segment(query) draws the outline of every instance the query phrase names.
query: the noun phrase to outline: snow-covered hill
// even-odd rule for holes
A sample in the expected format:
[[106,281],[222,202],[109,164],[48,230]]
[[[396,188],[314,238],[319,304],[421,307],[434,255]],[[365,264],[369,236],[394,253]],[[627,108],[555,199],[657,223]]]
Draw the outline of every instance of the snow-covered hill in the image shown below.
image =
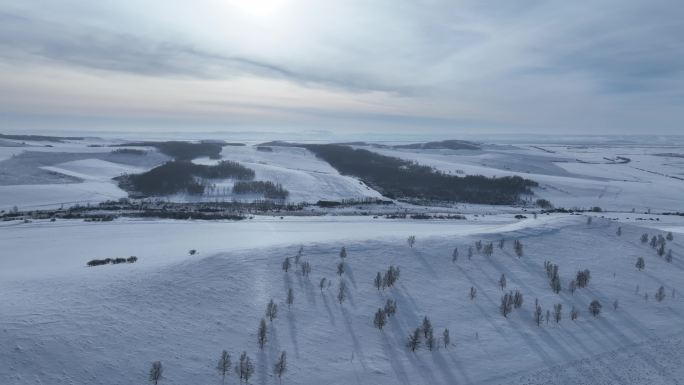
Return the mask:
[[[277,384],[271,370],[279,351],[288,351],[289,364],[284,384],[427,384],[534,383],[671,384],[684,377],[683,314],[684,234],[676,233],[666,246],[674,251],[674,262],[668,263],[638,239],[643,232],[655,235],[663,232],[622,223],[622,236],[616,235],[618,223],[598,218],[588,225],[585,217],[556,215],[516,221],[507,216],[465,221],[399,221],[364,218],[261,218],[239,222],[118,221],[98,224],[67,221],[1,225],[0,240],[4,248],[0,285],[0,384],[145,384],[150,363],[159,359],[165,368],[162,384],[219,384],[221,380],[214,368],[223,348],[236,358],[244,350],[255,360],[256,372],[250,383]],[[429,352],[423,344],[415,353],[406,348],[407,336],[428,316],[438,337],[448,327],[452,344]],[[525,303],[505,318],[498,313],[502,292],[498,283],[502,273],[507,277],[506,291],[520,289]],[[257,348],[255,332],[270,298],[279,305],[278,317],[268,324],[268,340],[263,351]],[[559,303],[563,305],[563,320],[537,326],[532,317],[536,297],[545,311]],[[373,287],[373,277],[391,265],[402,268],[396,286],[379,291]],[[397,311],[382,331],[373,327],[373,313],[389,299],[397,301]],[[311,276],[280,269],[284,258],[294,256],[303,245],[302,261],[311,262]],[[139,263],[85,268],[87,259],[138,255]],[[552,293],[544,266],[545,260],[558,264],[563,291]],[[591,270],[590,284],[571,295],[567,285],[579,269]],[[467,255],[467,248],[479,240],[495,243],[493,256]],[[592,317],[586,308],[593,299],[604,305],[599,317]],[[346,246],[345,271],[340,278],[336,272],[341,247]],[[340,304],[336,298],[340,281],[347,283],[346,300]],[[524,244],[524,255],[518,259],[512,249],[516,238]],[[294,289],[295,301],[289,310],[285,302],[287,288]],[[667,297],[659,303],[652,296],[662,284]],[[634,264],[638,256],[646,259],[646,269],[638,271]],[[580,311],[579,319],[571,321],[568,313],[574,304]],[[414,248],[407,246],[406,237],[411,233],[418,237]],[[322,277],[332,281],[331,288],[318,289]],[[457,262],[452,262],[453,248],[460,250]],[[470,287],[478,289],[475,299],[469,299]],[[199,249],[197,256],[186,255],[189,248]],[[227,383],[239,382],[232,373]],[[503,250],[496,242],[504,238]]]

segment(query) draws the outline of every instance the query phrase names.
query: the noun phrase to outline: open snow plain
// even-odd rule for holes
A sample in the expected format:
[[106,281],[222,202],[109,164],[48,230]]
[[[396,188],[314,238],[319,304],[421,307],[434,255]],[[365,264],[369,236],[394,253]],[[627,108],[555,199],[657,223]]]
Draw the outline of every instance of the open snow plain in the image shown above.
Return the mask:
[[[163,384],[221,383],[214,368],[221,350],[226,349],[235,357],[245,350],[254,359],[256,370],[251,383],[275,384],[272,367],[279,352],[288,352],[289,365],[284,384],[478,384],[483,383],[578,384],[674,384],[684,376],[684,326],[683,233],[674,233],[674,240],[666,243],[676,256],[670,264],[638,239],[644,231],[654,236],[663,232],[622,223],[622,236],[616,234],[619,223],[596,217],[590,225],[583,216],[551,215],[517,221],[508,216],[452,221],[374,220],[368,217],[266,218],[235,222],[137,221],[125,220],[96,224],[68,221],[4,225],[0,231],[3,250],[0,307],[0,383],[9,384],[143,384],[151,361],[161,360],[165,368]],[[452,341],[429,352],[424,343],[413,353],[406,347],[407,337],[428,316],[438,337],[448,327]],[[506,290],[520,290],[525,301],[506,318],[499,314],[501,273],[507,277]],[[256,344],[256,329],[270,298],[279,305],[278,317],[268,324],[267,346],[261,351]],[[373,277],[391,265],[402,268],[396,286],[380,291],[373,286]],[[536,297],[545,311],[559,303],[563,306],[561,322],[550,320],[537,326],[532,315]],[[373,326],[373,313],[389,299],[397,301],[396,313],[381,331]],[[293,257],[303,245],[302,261],[310,262],[313,271],[306,278],[296,266],[286,274],[280,267],[285,257]],[[88,259],[137,255],[139,263],[85,268]],[[545,260],[558,264],[562,290],[558,295],[551,290],[544,266]],[[567,285],[580,268],[592,271],[589,285],[571,294]],[[479,240],[495,243],[492,257],[476,252],[469,260],[467,249]],[[599,300],[603,307],[599,317],[591,317],[587,307],[592,300]],[[341,277],[336,272],[341,247],[348,249]],[[522,258],[512,251],[516,238],[525,245]],[[341,304],[337,298],[340,282],[346,282],[346,297]],[[295,302],[289,309],[285,301],[287,289],[293,288]],[[660,285],[665,288],[666,298],[659,302],[653,298]],[[643,272],[634,267],[639,255],[647,261]],[[416,246],[409,248],[406,235],[416,234]],[[318,288],[321,277],[333,282],[331,287]],[[578,320],[569,320],[573,305],[580,311]],[[453,248],[459,249],[459,258],[452,263]],[[474,300],[469,297],[470,287],[478,290]],[[199,251],[192,257],[186,253],[191,247]],[[227,383],[239,382],[232,374]],[[501,250],[497,241],[506,239]]]

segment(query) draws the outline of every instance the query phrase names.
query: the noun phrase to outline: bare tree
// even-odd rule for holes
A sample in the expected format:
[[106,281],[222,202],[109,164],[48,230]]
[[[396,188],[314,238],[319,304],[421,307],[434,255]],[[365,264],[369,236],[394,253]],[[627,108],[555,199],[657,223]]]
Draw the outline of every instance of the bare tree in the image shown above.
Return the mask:
[[155,361],[154,363],[153,361],[151,368],[149,372],[149,381],[153,383],[155,385],[159,384],[158,383],[162,378],[163,369],[162,365],[160,361]]
[[287,295],[287,299],[286,301],[288,305],[288,308],[290,308],[294,301],[294,298],[293,289],[289,287]]
[[491,242],[484,246],[483,251],[484,255],[490,257],[492,254],[493,256],[494,247],[492,243]]
[[247,383],[249,382],[249,378],[253,375],[255,369],[251,359],[246,352],[243,352],[240,357],[238,365],[236,363],[235,372],[239,376],[241,384],[243,380]]
[[301,268],[302,274],[304,277],[308,277],[311,271],[311,266],[309,262],[308,261],[304,261],[306,262],[301,263]]
[[339,262],[337,265],[337,273],[340,277],[344,272],[344,262]]
[[415,243],[416,239],[415,235],[412,235],[407,238],[407,242],[411,249],[413,247]]
[[640,238],[642,244],[643,242],[644,244],[648,242],[649,238],[648,234],[644,233],[645,234],[642,234]]
[[384,309],[380,308],[376,311],[376,312],[374,316],[374,326],[379,329],[382,330],[382,329],[386,323],[386,315]]
[[504,274],[502,274],[499,281],[499,285],[502,291],[503,290],[506,288],[506,278]]
[[458,258],[459,254],[457,246],[453,251],[452,254],[452,262],[456,262]]
[[421,328],[417,328],[409,335],[407,345],[411,351],[415,352],[415,350],[419,347],[420,343],[421,335]]
[[523,245],[521,241],[517,240],[515,240],[514,243],[514,250],[515,254],[519,257],[522,257],[524,253],[523,249]]
[[436,342],[436,341],[433,334],[433,330],[431,328],[425,339],[425,341],[427,348],[431,351],[435,348]]
[[274,303],[273,299],[271,299],[268,304],[266,310],[266,317],[268,317],[270,322],[271,321],[277,317],[277,304]]
[[286,257],[282,264],[282,269],[287,273],[291,266],[290,258],[288,257]]
[[425,338],[427,338],[429,333],[432,333],[433,329],[431,322],[427,316],[424,316],[421,327],[421,329]]
[[571,320],[576,320],[579,316],[579,311],[573,304],[571,311]]
[[226,375],[230,372],[232,366],[230,354],[224,349],[222,352],[216,368],[218,372],[222,377],[222,383],[225,384],[225,379]]
[[287,367],[286,352],[282,351],[279,357],[274,366],[274,373],[278,378],[280,383],[282,383],[282,377],[286,371]]
[[346,297],[346,286],[345,282],[341,280],[339,286],[339,288],[337,298],[340,304],[342,304],[344,301]]
[[449,329],[447,328],[445,328],[443,332],[443,343],[445,348],[447,348],[450,343],[450,338]]
[[562,315],[562,304],[559,303],[554,305],[554,318],[556,323],[559,323],[561,319]]
[[297,253],[294,258],[295,258],[295,264],[298,265],[299,265],[301,257],[303,256],[303,246],[300,246],[300,247]]
[[477,252],[480,253],[481,253],[482,249],[483,245],[482,247],[482,242],[481,240],[477,240],[475,244]]
[[383,287],[383,281],[382,276],[380,272],[378,272],[374,280],[374,288],[375,286],[378,291]]
[[512,297],[510,293],[507,293],[502,296],[500,305],[499,309],[501,314],[506,318],[508,314],[512,311],[512,306],[513,302]]
[[388,298],[385,304],[384,309],[386,316],[388,317],[393,316],[396,312],[396,301],[389,299]]
[[322,293],[322,291],[326,286],[326,278],[324,277],[322,278],[321,279],[319,285],[321,291]]
[[347,252],[345,247],[343,246],[340,251],[339,256],[340,254],[340,258],[345,259],[347,256]]
[[267,328],[265,320],[262,318],[259,324],[258,330],[257,333],[257,342],[260,349],[263,349],[267,339]]
[[534,318],[537,325],[538,326],[540,326],[543,319],[543,312],[541,306],[537,304],[535,307]]

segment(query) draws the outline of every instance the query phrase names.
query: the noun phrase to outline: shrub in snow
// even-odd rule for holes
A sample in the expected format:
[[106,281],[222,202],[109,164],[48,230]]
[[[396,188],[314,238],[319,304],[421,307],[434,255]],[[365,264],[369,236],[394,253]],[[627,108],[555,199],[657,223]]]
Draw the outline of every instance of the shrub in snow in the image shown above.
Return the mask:
[[343,246],[340,251],[339,255],[341,256],[339,257],[343,259],[347,257],[347,252],[345,247]]
[[645,262],[643,257],[638,257],[637,261],[635,265],[638,270],[643,270],[645,267]]
[[452,262],[456,262],[458,258],[459,255],[458,248],[454,248],[453,252],[452,253]]
[[640,239],[642,244],[643,242],[644,244],[648,242],[649,237],[647,233],[643,233],[645,234],[642,234]]
[[344,272],[344,262],[339,262],[337,265],[337,273],[340,277]]
[[290,258],[286,256],[282,264],[282,270],[287,273],[289,270],[291,266]]
[[311,266],[309,262],[307,261],[302,263],[301,262],[301,267],[302,275],[306,277],[308,277],[311,271]]
[[450,343],[450,337],[449,330],[450,329],[446,328],[445,329],[443,332],[443,343],[445,348],[447,348]]
[[342,304],[344,301],[346,297],[346,285],[344,281],[340,281],[340,283],[337,298],[340,304]]
[[416,238],[414,235],[412,235],[407,238],[407,242],[410,247],[413,248],[414,244],[415,244]]
[[666,236],[666,238],[668,241],[672,241],[673,240],[673,236],[672,232],[668,232]]
[[665,293],[663,285],[662,287],[661,285],[655,295],[655,299],[659,302],[661,302],[665,297]]
[[601,310],[602,306],[598,300],[594,300],[590,303],[589,308],[589,312],[594,316],[595,316],[599,315]]
[[131,256],[126,259],[127,263],[133,263],[137,262],[138,258],[135,256]]
[[421,329],[423,334],[425,338],[427,338],[429,333],[432,333],[433,329],[431,323],[431,322],[427,316],[425,316],[422,322]]
[[499,285],[501,290],[505,289],[506,285],[506,278],[504,274],[502,274],[499,281]]
[[560,321],[562,317],[562,304],[555,304],[554,307],[554,318],[556,323],[560,322]]
[[665,257],[666,262],[672,262],[673,258],[672,251],[671,249],[668,249],[668,251]]
[[192,249],[188,251],[189,255],[194,255],[198,252],[197,251],[196,249]]

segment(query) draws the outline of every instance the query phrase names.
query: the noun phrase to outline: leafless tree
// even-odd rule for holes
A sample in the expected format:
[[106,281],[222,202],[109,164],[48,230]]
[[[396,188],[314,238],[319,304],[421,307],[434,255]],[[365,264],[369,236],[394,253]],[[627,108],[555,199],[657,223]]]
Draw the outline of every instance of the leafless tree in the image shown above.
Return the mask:
[[232,367],[231,358],[230,354],[225,350],[222,352],[216,368],[218,372],[222,377],[222,383],[225,384],[225,377],[230,371]]
[[277,317],[277,306],[274,302],[272,298],[268,304],[266,310],[266,317],[268,317],[270,322],[271,321]]
[[286,371],[287,367],[286,352],[282,351],[279,357],[274,366],[274,373],[278,378],[280,383],[282,383],[282,377]]
[[158,383],[162,378],[163,369],[162,365],[160,361],[155,361],[154,363],[153,361],[151,368],[149,372],[149,381],[153,383],[155,385],[159,384]]
[[267,339],[267,328],[265,320],[262,318],[259,324],[258,330],[257,333],[257,342],[260,349],[263,349]]

